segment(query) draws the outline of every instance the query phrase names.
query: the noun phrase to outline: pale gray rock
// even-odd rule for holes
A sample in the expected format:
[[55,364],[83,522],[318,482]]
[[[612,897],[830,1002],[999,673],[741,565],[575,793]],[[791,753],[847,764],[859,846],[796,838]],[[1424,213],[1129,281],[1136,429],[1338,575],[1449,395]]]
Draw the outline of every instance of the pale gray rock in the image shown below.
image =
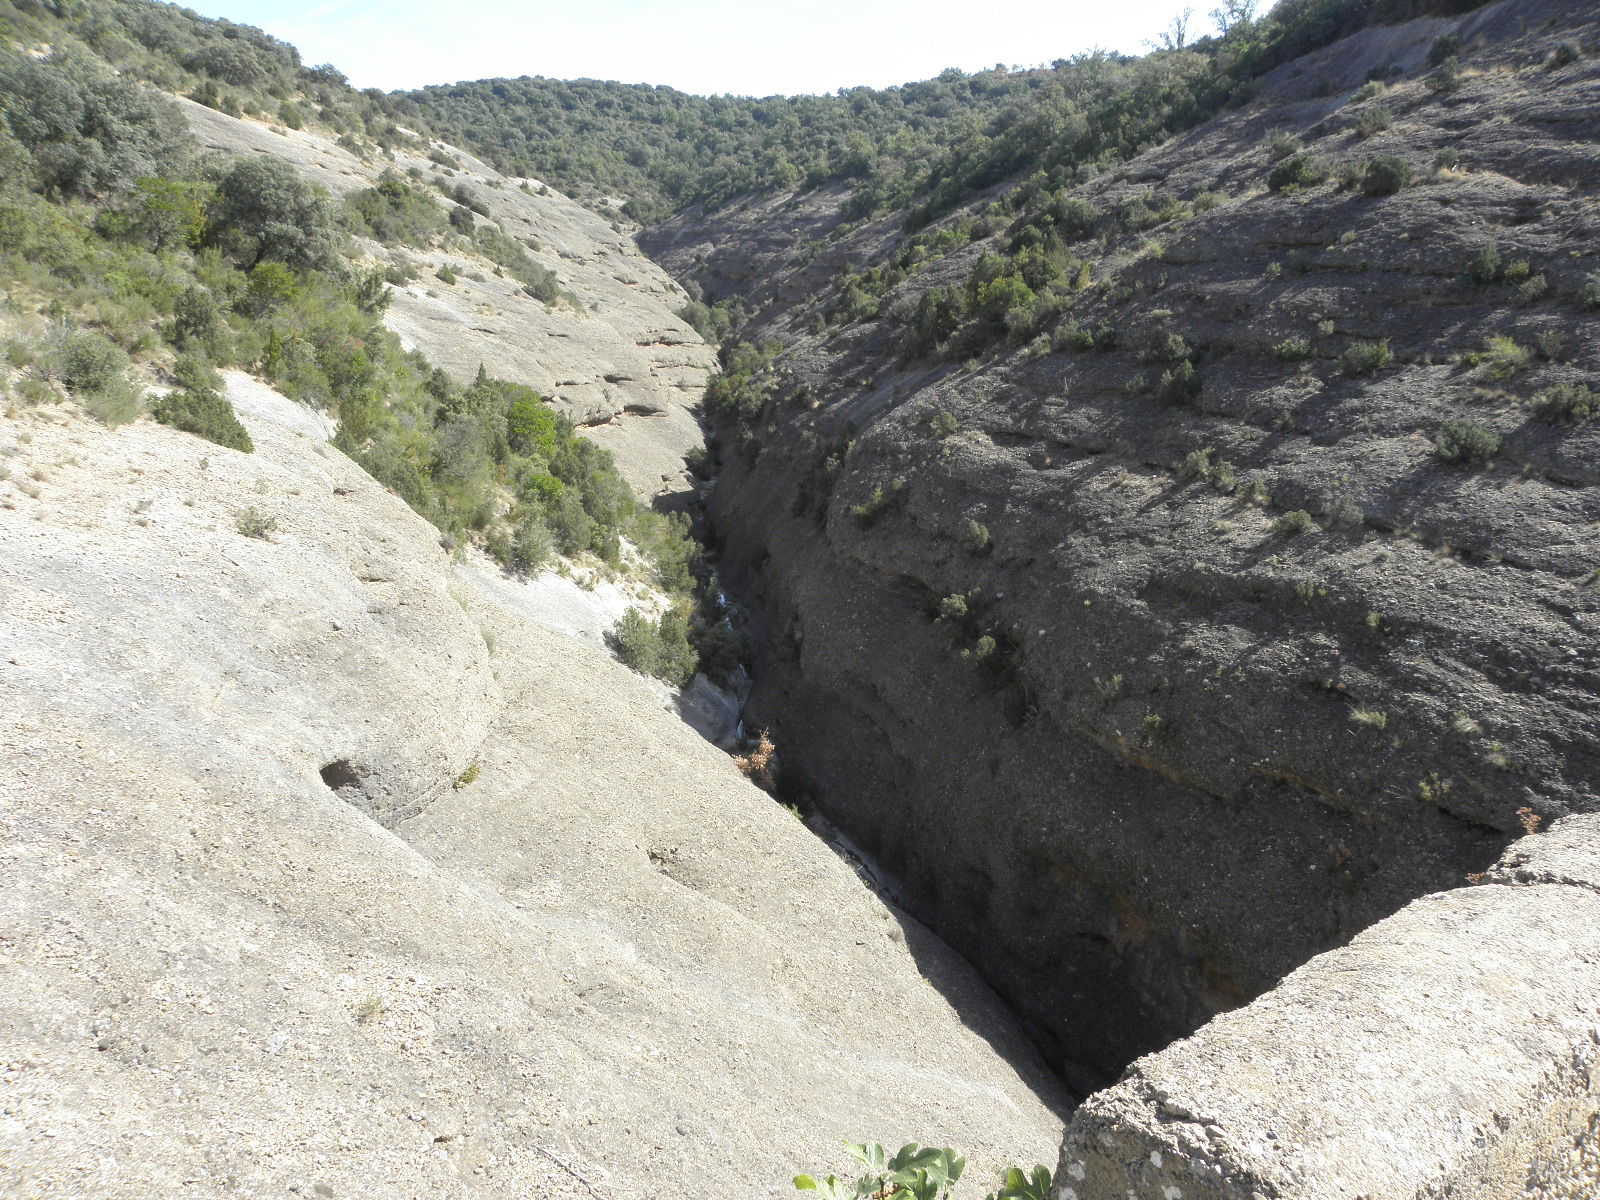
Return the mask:
[[[0,422],[0,654],[0,1090],[0,1197],[67,1198],[171,1196],[526,1197],[784,1196],[795,1171],[845,1167],[840,1138],[936,1141],[970,1149],[986,1179],[1006,1162],[1045,1159],[1060,1135],[1051,1084],[991,995],[948,949],[860,884],[853,872],[605,653],[526,619],[451,565],[430,527],[281,406],[260,396],[239,408],[258,450],[245,455],[146,421],[109,432],[61,405]],[[236,530],[245,508],[277,523],[264,540]]]
[[740,738],[742,715],[742,700],[734,691],[717,685],[703,674],[697,674],[676,699],[676,708],[682,719],[709,741],[725,749],[735,746]]

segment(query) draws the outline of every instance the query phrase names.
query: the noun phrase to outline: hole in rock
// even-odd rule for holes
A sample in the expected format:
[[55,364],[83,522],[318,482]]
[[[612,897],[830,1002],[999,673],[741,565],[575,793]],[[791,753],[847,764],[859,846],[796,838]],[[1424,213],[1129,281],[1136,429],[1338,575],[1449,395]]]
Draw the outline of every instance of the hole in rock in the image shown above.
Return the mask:
[[324,783],[331,789],[337,792],[351,790],[362,791],[363,779],[349,761],[340,759],[330,763],[320,769],[320,775]]

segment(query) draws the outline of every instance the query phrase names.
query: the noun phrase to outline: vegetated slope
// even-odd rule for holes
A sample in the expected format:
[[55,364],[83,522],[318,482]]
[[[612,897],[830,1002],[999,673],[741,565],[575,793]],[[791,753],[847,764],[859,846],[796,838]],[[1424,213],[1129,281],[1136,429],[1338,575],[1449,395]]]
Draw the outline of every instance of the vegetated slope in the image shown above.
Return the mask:
[[845,864],[603,652],[519,618],[449,560],[434,529],[324,441],[309,410],[235,374],[229,389],[256,449],[246,454],[145,420],[107,430],[70,402],[23,410],[0,421],[0,736],[1,959],[0,1145],[5,1195],[76,1197],[285,1195],[639,1198],[701,1192],[781,1196],[792,1172],[831,1160],[841,1136],[892,1137],[904,1122],[981,1154],[983,1170],[1048,1157],[1059,1134],[1049,1079],[993,996],[949,950],[866,888]]
[[346,199],[366,265],[381,270],[391,285],[383,319],[409,349],[418,349],[461,384],[470,383],[479,369],[535,388],[586,437],[614,453],[619,469],[642,496],[685,486],[684,454],[704,441],[692,409],[716,360],[699,336],[675,313],[689,298],[606,220],[545,186],[504,177],[466,153],[440,142],[363,154],[336,143],[326,132],[292,131],[185,102],[183,112],[201,146],[234,154],[268,154],[289,161],[304,178]]
[[440,130],[479,151],[503,172],[539,176],[602,208],[620,203],[630,215],[650,225],[689,203],[715,207],[742,195],[842,183],[852,191],[849,216],[894,211],[917,201],[926,214],[1024,167],[1073,169],[1123,160],[1249,95],[1263,72],[1368,23],[1471,9],[1482,0],[1285,0],[1259,21],[1250,17],[1256,4],[1230,1],[1215,12],[1219,30],[1188,45],[1170,30],[1161,37],[1175,52],[1145,58],[1093,52],[1057,60],[1046,70],[944,71],[934,79],[884,89],[844,88],[837,95],[753,98],[691,96],[666,87],[524,77],[453,83],[394,95],[389,102],[420,110]]
[[[449,546],[477,545],[517,574],[535,573],[555,554],[598,557],[602,570],[631,570],[672,593],[671,609],[651,631],[656,671],[684,683],[694,673],[697,640],[725,661],[732,637],[709,599],[695,610],[695,560],[686,517],[671,521],[639,503],[687,483],[684,459],[703,439],[691,409],[713,356],[673,310],[687,297],[600,217],[542,188],[506,181],[474,160],[398,127],[357,120],[391,108],[349,90],[327,69],[301,70],[293,50],[246,30],[217,43],[261,70],[250,104],[217,93],[210,73],[189,90],[207,103],[172,98],[133,81],[140,76],[187,86],[189,69],[211,71],[216,28],[183,11],[106,0],[61,10],[29,5],[10,14],[0,52],[1,271],[8,281],[7,362],[24,370],[8,385],[20,404],[51,403],[70,389],[106,424],[126,423],[147,409],[160,420],[231,446],[249,448],[217,380],[217,368],[243,367],[337,419],[337,446],[434,524]],[[158,400],[144,393],[153,382],[175,389]]]
[[959,135],[1009,121],[1019,100],[1052,83],[1050,71],[1007,72],[999,69],[968,75],[953,69],[932,80],[886,89],[852,88],[838,95],[753,98],[691,96],[668,87],[524,77],[440,85],[400,94],[449,135],[481,150],[505,172],[538,176],[590,201],[622,203],[627,214],[648,223],[689,202],[720,203],[743,192],[816,186],[838,178],[859,181],[866,203],[905,203],[920,180],[921,167]]
[[1031,175],[971,197],[912,239],[897,219],[845,225],[842,191],[752,200],[655,229],[646,244],[713,294],[737,286],[760,315],[708,401],[722,422],[722,473],[710,505],[730,578],[762,615],[752,719],[773,727],[797,796],[812,798],[904,879],[916,901],[1094,1079],[1272,985],[1285,971],[1425,892],[1462,884],[1526,827],[1596,805],[1597,451],[1596,133],[1600,43],[1587,6],[1552,2],[1490,5],[1464,16],[1370,26],[1264,75],[1255,100],[1085,183]]
[[[674,313],[688,298],[610,225],[544,187],[506,178],[428,136],[425,116],[402,98],[352,90],[332,66],[304,68],[295,49],[258,31],[142,0],[90,0],[72,6],[14,3],[0,13],[0,31],[22,60],[8,71],[7,131],[21,142],[6,167],[51,199],[83,200],[113,213],[97,232],[163,252],[223,241],[223,224],[242,215],[205,205],[206,172],[177,143],[163,150],[154,135],[176,123],[168,105],[151,110],[160,120],[137,116],[151,96],[131,81],[188,97],[182,113],[205,149],[285,160],[309,182],[349,201],[323,214],[306,205],[301,216],[345,227],[362,238],[357,256],[382,274],[368,277],[362,303],[374,313],[388,304],[387,322],[463,384],[480,368],[540,390],[567,416],[618,455],[625,475],[644,496],[682,482],[682,454],[700,439],[687,407],[702,388],[711,356]],[[337,268],[337,228],[317,233],[319,262],[301,248],[252,246],[247,270],[270,258],[297,270]],[[152,212],[164,213],[169,230],[151,240]],[[177,190],[145,187],[158,167]],[[273,296],[264,296],[248,316],[262,323]],[[196,218],[181,230],[174,214],[186,203]],[[48,50],[47,62],[25,61]]]
[[372,89],[356,92],[332,64],[305,67],[296,48],[250,26],[200,16],[189,9],[152,0],[75,0],[70,4],[39,0],[5,0],[0,5],[0,30],[8,40],[37,49],[90,55],[114,68],[121,76],[165,91],[186,95],[232,115],[251,115],[297,129],[306,126],[330,129],[352,147],[388,149],[415,140],[417,131],[426,129],[425,117],[402,97]]

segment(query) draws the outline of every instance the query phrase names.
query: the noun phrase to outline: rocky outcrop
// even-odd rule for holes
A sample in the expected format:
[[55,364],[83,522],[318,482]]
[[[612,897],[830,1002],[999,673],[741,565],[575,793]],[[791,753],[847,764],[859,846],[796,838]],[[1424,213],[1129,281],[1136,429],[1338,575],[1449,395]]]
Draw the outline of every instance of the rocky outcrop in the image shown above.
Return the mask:
[[1057,1200],[1094,1200],[1129,1194],[1198,1200],[1347,1197],[1394,1200],[1463,1196],[1481,1200],[1582,1200],[1600,1193],[1600,1091],[1600,961],[1591,932],[1600,926],[1600,820],[1587,813],[1517,842],[1478,886],[1427,896],[1357,936],[1350,945],[1315,958],[1249,1007],[1218,1017],[1193,1036],[1138,1062],[1118,1084],[1089,1098],[1070,1121],[1057,1174]]
[[0,752],[8,766],[0,790],[0,1095],[1,1193],[23,1196],[629,1197],[786,1194],[794,1171],[842,1165],[839,1139],[920,1137],[972,1148],[987,1175],[1004,1162],[1046,1159],[1059,1135],[1051,1083],[991,994],[948,949],[861,884],[852,870],[602,651],[524,619],[439,551],[435,531],[324,441],[313,414],[234,375],[229,389],[258,450],[242,455],[144,420],[112,432],[62,406],[31,409],[0,424]]
[[[239,119],[179,98],[194,135],[206,147],[235,154],[265,153],[288,160],[304,177],[337,195],[373,186],[385,169],[442,179],[450,188],[461,187],[541,266],[552,271],[573,300],[547,304],[535,299],[487,260],[457,244],[428,250],[365,244],[376,261],[410,266],[421,278],[392,290],[384,321],[403,341],[463,382],[470,382],[481,365],[492,375],[532,385],[581,428],[584,435],[613,451],[624,476],[643,496],[686,487],[683,454],[704,441],[694,414],[716,355],[675,313],[688,299],[675,282],[637,249],[624,231],[536,180],[507,179],[464,151],[438,143],[429,150],[458,164],[447,168],[413,150],[398,149],[387,159],[362,159],[324,136]],[[441,267],[452,269],[454,284],[437,278]]]
[[[1075,189],[1105,215],[1072,250],[1091,270],[1055,340],[993,345],[967,362],[903,361],[904,317],[929,288],[960,283],[1001,234],[929,264],[882,297],[879,318],[828,328],[831,294],[797,306],[785,293],[800,272],[861,265],[900,235],[894,218],[773,251],[753,268],[756,335],[785,342],[773,404],[746,435],[728,440],[711,511],[725,550],[724,575],[760,615],[751,721],[770,728],[814,800],[906,883],[908,894],[1043,1029],[1087,1088],[1410,902],[1486,869],[1527,820],[1599,808],[1600,749],[1590,717],[1599,682],[1595,462],[1600,426],[1539,415],[1551,388],[1592,383],[1600,364],[1592,312],[1595,59],[1555,51],[1596,41],[1591,12],[1540,2],[1364,32],[1261,80],[1258,99]],[[655,243],[673,267],[733,278],[717,247],[763,245],[739,232],[786,206],[783,197],[662,231]],[[1269,191],[1275,130],[1296,136],[1333,176],[1303,190]],[[1485,468],[1444,461],[1438,445],[1449,421],[1481,425],[1501,446]],[[1417,182],[1384,196],[1336,180],[1385,154],[1402,158]],[[1460,36],[1461,72],[1448,88],[1427,77],[1430,49],[1443,33]],[[1491,241],[1516,278],[1478,283],[1471,264]],[[1198,392],[1161,385],[1180,360],[1197,371]],[[1393,67],[1383,94],[1352,99],[1364,79]]]

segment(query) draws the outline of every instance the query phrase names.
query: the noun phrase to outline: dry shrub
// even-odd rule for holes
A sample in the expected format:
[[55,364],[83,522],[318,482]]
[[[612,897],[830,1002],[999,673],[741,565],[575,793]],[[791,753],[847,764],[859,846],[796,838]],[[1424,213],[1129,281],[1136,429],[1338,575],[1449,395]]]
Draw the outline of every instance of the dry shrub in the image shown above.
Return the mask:
[[756,746],[747,754],[734,756],[734,763],[751,781],[769,793],[775,790],[774,767],[775,747],[767,731],[763,729],[759,734]]

